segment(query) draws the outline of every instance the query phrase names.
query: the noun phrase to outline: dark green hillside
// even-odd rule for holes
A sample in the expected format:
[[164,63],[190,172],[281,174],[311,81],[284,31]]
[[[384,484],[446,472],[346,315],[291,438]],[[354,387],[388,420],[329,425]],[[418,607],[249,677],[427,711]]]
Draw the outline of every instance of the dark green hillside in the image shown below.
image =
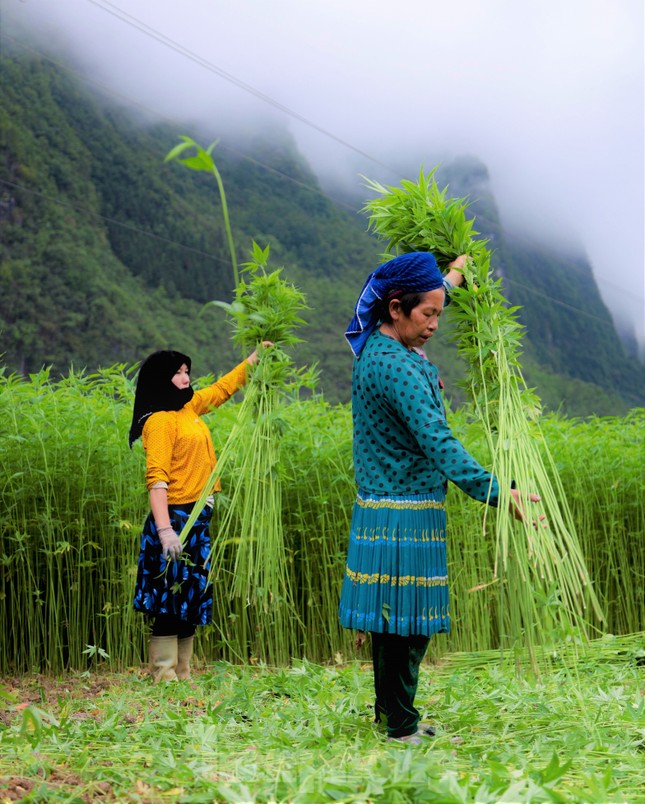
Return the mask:
[[[197,317],[205,302],[214,299],[230,300],[233,279],[215,179],[162,160],[183,133],[209,144],[209,137],[177,126],[136,124],[132,115],[92,96],[72,75],[44,59],[12,57],[6,51],[0,61],[0,335],[6,368],[28,373],[50,363],[61,374],[71,366],[92,368],[137,360],[152,349],[173,345],[191,353],[198,373],[222,372],[236,359],[221,311],[210,310]],[[382,248],[366,231],[365,218],[331,202],[286,133],[260,133],[244,143],[246,157],[228,147],[226,139],[213,152],[225,184],[240,263],[247,258],[252,240],[271,245],[272,267],[285,266],[285,275],[305,291],[311,309],[297,357],[300,363],[317,361],[321,370],[321,388],[330,401],[349,399],[351,356],[342,334],[364,277],[374,267]],[[584,261],[575,264],[504,236],[484,166],[476,160],[464,160],[443,171],[455,195],[471,195],[478,225],[497,251],[511,302],[525,304],[522,316],[527,325],[526,374],[548,405],[575,414],[621,412],[638,401],[639,376],[627,359]],[[430,347],[455,403],[463,398],[456,385],[461,373],[445,331]],[[568,276],[564,300],[584,313],[544,301],[551,294],[562,295],[561,276]]]
[[2,247],[0,263],[0,314],[4,359],[9,369],[28,373],[50,363],[63,372],[71,365],[91,368],[123,361],[134,361],[151,348],[179,341],[192,348],[208,335],[205,322],[193,329],[191,322],[199,305],[179,301],[160,282],[145,292],[139,278],[114,255],[102,211],[101,195],[92,178],[93,157],[84,144],[99,127],[79,133],[62,107],[55,100],[66,88],[72,101],[78,102],[81,92],[54,71],[37,62],[18,62],[2,59],[2,104],[0,115],[3,187],[0,220]]
[[[196,323],[192,323],[205,301],[231,298],[232,270],[224,234],[216,183],[212,178],[163,161],[183,130],[136,126],[126,112],[104,106],[64,72],[44,60],[5,58],[1,60],[3,99],[2,175],[4,204],[1,209],[2,259],[0,313],[5,360],[9,368],[28,373],[49,362],[61,373],[71,364],[91,367],[136,359],[151,349],[172,345],[191,350],[198,371],[221,371],[235,358],[221,311],[207,311]],[[318,362],[323,374],[322,388],[330,399],[348,398],[351,356],[342,335],[363,277],[373,266],[380,248],[366,232],[364,221],[334,206],[319,189],[315,177],[287,139],[279,147],[265,143],[257,148],[255,160],[234,157],[222,146],[214,152],[225,182],[239,260],[246,259],[253,239],[272,246],[272,266],[286,265],[287,276],[305,290],[310,306],[305,341],[299,351],[299,362]],[[67,292],[50,292],[51,284],[62,284]],[[90,316],[87,310],[103,309],[103,314]]]
[[628,355],[614,327],[610,314],[601,299],[589,265],[584,258],[563,258],[537,245],[506,236],[500,262],[501,272],[507,278],[513,302],[522,306],[520,317],[530,333],[530,353],[538,363],[549,366],[555,373],[592,383],[601,388],[611,389],[636,406],[645,402],[645,375],[642,365]]

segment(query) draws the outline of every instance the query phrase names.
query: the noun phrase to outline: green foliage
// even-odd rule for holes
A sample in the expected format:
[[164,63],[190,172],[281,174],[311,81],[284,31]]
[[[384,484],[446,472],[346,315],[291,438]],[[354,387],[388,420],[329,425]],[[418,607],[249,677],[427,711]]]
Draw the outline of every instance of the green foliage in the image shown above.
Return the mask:
[[243,279],[236,284],[234,301],[230,304],[219,302],[211,302],[211,304],[221,307],[229,314],[233,328],[233,341],[241,347],[243,351],[250,351],[264,341],[271,341],[274,345],[282,348],[294,345],[301,340],[295,335],[295,329],[306,323],[298,314],[306,308],[305,297],[294,285],[285,281],[281,276],[283,268],[267,273],[270,247],[262,248],[253,242],[251,260],[244,264]]
[[[0,525],[0,620],[9,624],[0,637],[0,673],[90,668],[95,658],[84,652],[90,644],[107,652],[111,669],[140,663],[146,639],[145,619],[131,609],[140,533],[148,508],[144,479],[145,461],[139,441],[130,451],[126,442],[133,396],[132,370],[118,367],[93,374],[78,373],[57,381],[44,371],[27,378],[4,374],[0,380],[0,437],[4,454],[0,471],[0,504],[5,514]],[[327,662],[338,652],[348,655],[351,636],[338,627],[337,610],[355,489],[352,467],[351,411],[348,406],[332,405],[319,398],[291,399],[269,425],[276,428],[278,448],[265,481],[280,487],[286,569],[293,599],[289,630],[298,643],[292,656]],[[606,629],[615,634],[642,630],[645,624],[645,556],[643,549],[642,443],[645,432],[645,410],[626,417],[575,421],[547,416],[541,423],[547,446],[556,455],[563,496],[568,501],[595,589],[607,618]],[[491,525],[481,531],[481,505],[454,491],[448,497],[452,633],[433,640],[433,652],[498,648],[496,583],[492,579],[495,547]],[[260,660],[261,646],[244,601],[230,602],[236,542],[229,543],[217,583],[214,627],[200,631],[198,654],[213,658]],[[222,467],[222,487],[214,513],[213,534],[220,533],[227,514],[233,540],[248,538],[242,518],[249,501],[231,499],[254,436],[250,429]],[[454,432],[484,465],[490,462],[489,446],[479,425],[461,413],[450,416]],[[239,420],[239,405],[230,402],[207,419],[219,455]],[[546,595],[537,602],[548,613],[553,601]]]
[[598,641],[581,657],[563,656],[539,682],[517,676],[512,663],[496,657],[458,656],[446,664],[421,666],[418,700],[422,713],[436,725],[438,735],[419,747],[389,743],[373,723],[373,692],[370,668],[354,661],[323,666],[303,661],[279,670],[212,662],[187,683],[156,685],[136,674],[21,678],[12,683],[14,700],[6,708],[0,728],[0,789],[7,798],[54,802],[75,800],[265,802],[496,802],[641,801],[645,792],[642,764],[644,702],[639,668],[635,661],[644,634]]
[[132,584],[137,552],[137,536],[147,504],[143,485],[132,480],[140,471],[139,456],[127,448],[126,438],[131,412],[131,374],[121,366],[93,374],[75,373],[55,384],[45,370],[25,380],[13,374],[0,379],[1,438],[3,443],[2,506],[5,513],[0,531],[0,561],[3,567],[0,595],[1,618],[9,625],[4,631],[2,656],[15,667],[48,670],[68,666],[85,667],[86,646],[95,645],[116,657],[122,652],[118,646],[127,635],[133,656],[142,655],[143,633],[131,610]]
[[380,194],[379,198],[366,203],[365,208],[370,214],[369,227],[387,240],[387,252],[383,259],[391,258],[393,252],[429,251],[434,254],[440,267],[445,270],[448,264],[458,256],[468,253],[476,264],[477,259],[483,252],[485,241],[475,240],[474,220],[465,218],[467,203],[465,199],[447,197],[447,187],[440,189],[435,179],[436,167],[426,175],[421,168],[417,182],[403,179],[398,187],[387,187],[377,182],[365,179],[367,188]]

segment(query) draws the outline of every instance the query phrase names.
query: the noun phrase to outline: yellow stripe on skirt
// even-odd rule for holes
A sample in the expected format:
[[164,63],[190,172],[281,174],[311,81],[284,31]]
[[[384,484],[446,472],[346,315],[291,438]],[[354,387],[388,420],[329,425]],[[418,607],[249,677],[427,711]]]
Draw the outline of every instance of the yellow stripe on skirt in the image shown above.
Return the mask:
[[359,493],[353,508],[346,568],[339,608],[339,617],[342,627],[380,633],[394,633],[402,636],[431,634],[450,631],[449,595],[446,550],[445,496],[443,489],[427,494],[398,496],[394,495],[382,496]]

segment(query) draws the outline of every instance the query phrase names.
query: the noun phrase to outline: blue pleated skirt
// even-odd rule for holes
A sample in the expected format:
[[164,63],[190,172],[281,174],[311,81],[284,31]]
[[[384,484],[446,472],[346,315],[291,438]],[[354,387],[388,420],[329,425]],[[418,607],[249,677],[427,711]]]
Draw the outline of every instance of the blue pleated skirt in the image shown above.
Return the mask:
[[[163,557],[155,523],[151,513],[145,521],[141,540],[134,599],[134,609],[150,616],[170,615],[192,625],[200,626],[212,623],[212,585],[208,582],[210,542],[209,528],[212,512],[210,506],[206,505],[197,518],[187,537],[183,547],[183,559],[169,562]],[[170,521],[176,532],[180,533],[193,508],[192,504],[180,505],[169,505]]]
[[450,630],[449,594],[447,573],[445,495],[442,489],[428,494],[383,497],[359,492],[353,509],[347,560],[339,607],[340,623],[345,628],[404,636],[446,633]]

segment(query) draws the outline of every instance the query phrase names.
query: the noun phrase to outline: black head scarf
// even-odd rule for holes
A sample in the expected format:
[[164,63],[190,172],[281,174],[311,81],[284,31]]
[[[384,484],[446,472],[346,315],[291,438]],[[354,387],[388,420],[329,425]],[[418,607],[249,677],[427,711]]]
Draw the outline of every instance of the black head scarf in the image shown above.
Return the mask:
[[195,391],[190,387],[186,389],[178,389],[171,380],[182,364],[186,364],[190,372],[191,366],[191,358],[177,351],[166,350],[153,353],[143,362],[139,371],[136,388],[132,422],[129,433],[129,447],[141,436],[145,422],[150,415],[159,411],[179,411],[192,397]]

